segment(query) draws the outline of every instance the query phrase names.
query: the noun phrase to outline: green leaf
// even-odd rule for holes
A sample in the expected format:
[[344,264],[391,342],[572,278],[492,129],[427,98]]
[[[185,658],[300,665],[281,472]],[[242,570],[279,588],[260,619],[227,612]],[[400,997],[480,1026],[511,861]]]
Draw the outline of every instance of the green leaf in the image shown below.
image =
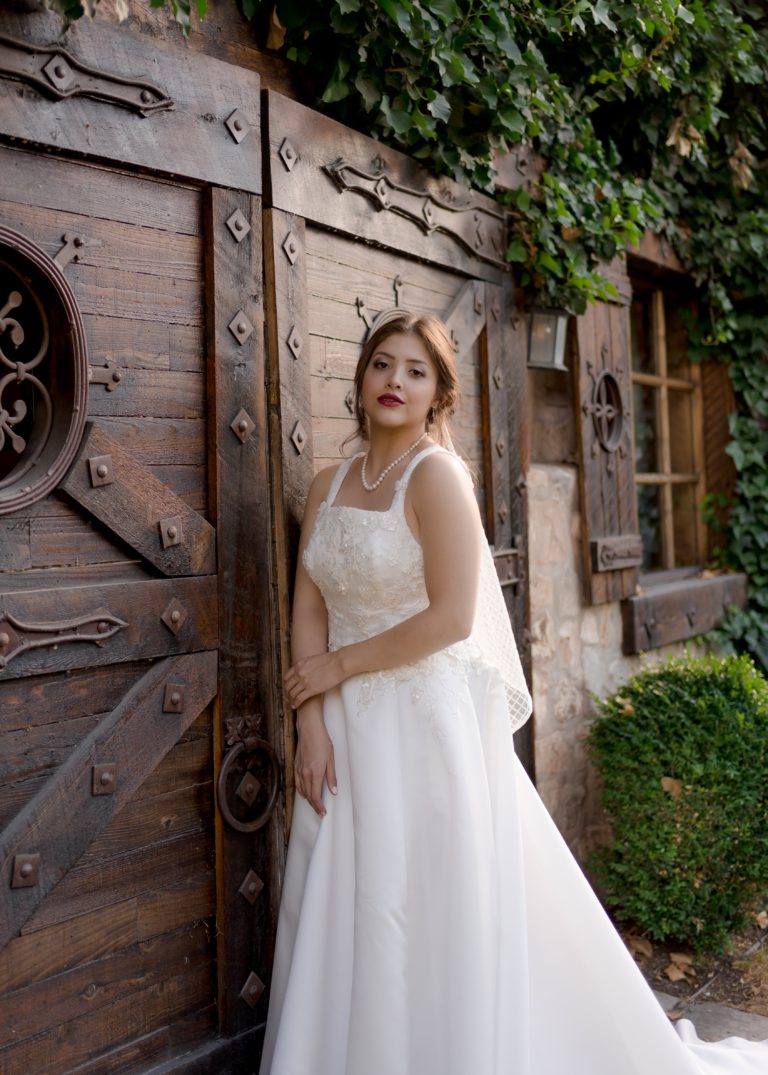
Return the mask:
[[506,260],[513,263],[522,263],[527,261],[527,252],[522,239],[515,237],[509,244],[506,251]]
[[447,98],[441,93],[436,93],[434,99],[428,103],[427,107],[430,112],[435,118],[447,123],[451,115],[451,105]]

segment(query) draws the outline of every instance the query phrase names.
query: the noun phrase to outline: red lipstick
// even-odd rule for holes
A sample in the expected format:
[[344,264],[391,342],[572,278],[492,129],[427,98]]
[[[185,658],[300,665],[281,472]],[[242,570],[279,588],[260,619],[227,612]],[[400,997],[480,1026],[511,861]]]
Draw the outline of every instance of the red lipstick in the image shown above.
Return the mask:
[[404,401],[394,394],[386,393],[378,397],[377,402],[382,405],[394,407],[395,406],[402,405]]

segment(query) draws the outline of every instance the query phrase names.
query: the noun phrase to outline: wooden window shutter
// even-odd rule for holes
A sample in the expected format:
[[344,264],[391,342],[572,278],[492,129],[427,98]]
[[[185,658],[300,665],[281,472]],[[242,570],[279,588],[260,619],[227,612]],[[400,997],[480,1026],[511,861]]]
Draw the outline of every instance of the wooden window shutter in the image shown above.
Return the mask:
[[[726,452],[726,446],[730,440],[729,417],[736,409],[734,393],[728,366],[718,361],[705,361],[700,368],[700,375],[703,421],[703,457],[706,488],[707,493],[723,496],[730,502],[735,492],[737,473],[732,459]],[[711,557],[717,546],[722,545],[723,539],[720,534],[710,531],[708,537],[708,552]],[[727,521],[728,508],[716,508],[716,513],[722,525]]]
[[630,345],[628,303],[630,292],[627,276],[612,266],[611,276],[621,295],[616,302],[597,302],[576,320],[575,346],[576,420],[579,461],[583,574],[586,599],[591,605],[620,600],[635,592],[638,568],[642,561],[642,543],[638,528],[631,423]]

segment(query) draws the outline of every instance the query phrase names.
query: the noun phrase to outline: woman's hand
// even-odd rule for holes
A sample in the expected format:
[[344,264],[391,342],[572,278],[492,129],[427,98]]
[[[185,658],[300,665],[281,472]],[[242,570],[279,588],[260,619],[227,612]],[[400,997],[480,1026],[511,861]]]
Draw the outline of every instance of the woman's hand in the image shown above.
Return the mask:
[[320,695],[338,684],[345,678],[339,650],[310,656],[297,661],[284,676],[284,686],[291,707],[297,709],[308,700],[316,695]]
[[297,792],[308,801],[320,817],[326,816],[326,809],[322,800],[323,783],[327,782],[330,792],[335,795],[337,790],[333,745],[327,731],[321,714],[313,712],[299,715],[298,722],[298,744],[295,757],[294,774],[294,781]]

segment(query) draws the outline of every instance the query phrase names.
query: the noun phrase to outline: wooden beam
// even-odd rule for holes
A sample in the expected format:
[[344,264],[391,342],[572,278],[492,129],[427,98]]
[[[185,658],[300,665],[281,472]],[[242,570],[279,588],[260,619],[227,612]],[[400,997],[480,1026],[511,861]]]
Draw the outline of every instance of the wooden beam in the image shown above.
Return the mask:
[[[4,888],[0,888],[0,947],[16,935],[53,889],[214,696],[217,688],[217,656],[214,651],[168,658],[153,666],[112,712],[105,716],[0,836],[0,868]],[[109,781],[100,780],[105,773]]]

